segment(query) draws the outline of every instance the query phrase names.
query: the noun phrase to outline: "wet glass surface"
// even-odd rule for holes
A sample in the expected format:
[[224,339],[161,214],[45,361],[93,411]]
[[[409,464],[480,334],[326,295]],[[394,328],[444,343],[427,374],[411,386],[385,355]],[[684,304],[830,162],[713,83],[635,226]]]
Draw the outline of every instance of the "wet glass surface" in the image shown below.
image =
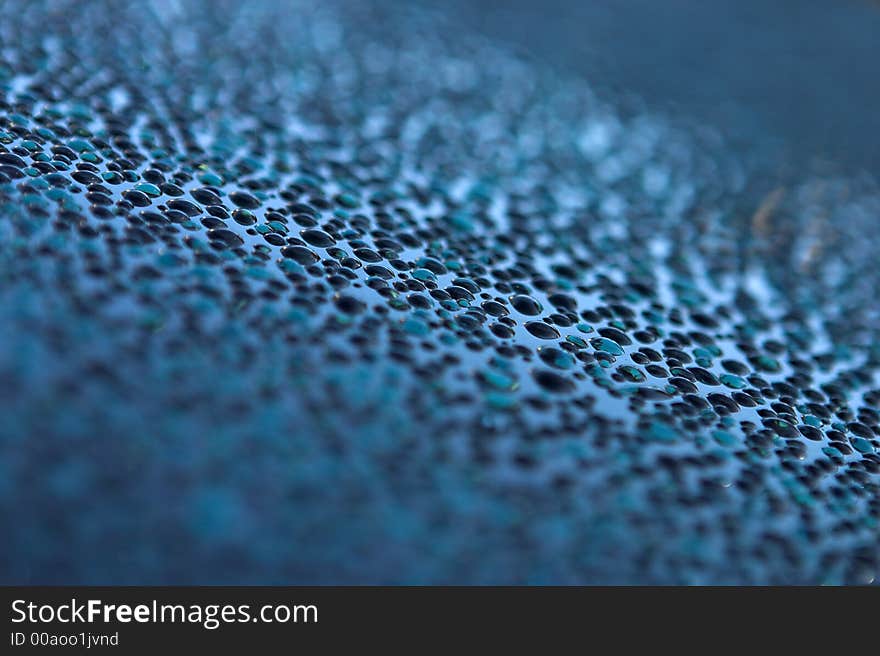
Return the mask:
[[[821,134],[813,144],[798,138],[823,112],[807,101],[788,131],[776,128],[780,102],[755,109],[748,92],[736,95],[733,113],[708,115],[698,100],[675,113],[666,105],[675,83],[639,84],[651,55],[628,52],[619,69],[563,64],[576,50],[556,18],[534,23],[529,5],[511,4],[504,23],[487,7],[467,11],[387,3],[177,2],[5,2],[0,30],[0,400],[0,509],[13,530],[0,569],[5,583],[868,583],[877,576],[880,454],[877,228],[880,205],[868,135],[861,150]],[[845,133],[869,128],[877,116],[863,107]],[[708,98],[717,81],[696,76],[691,84]],[[859,97],[864,61],[852,70],[853,97]],[[597,42],[603,59],[625,45]]]

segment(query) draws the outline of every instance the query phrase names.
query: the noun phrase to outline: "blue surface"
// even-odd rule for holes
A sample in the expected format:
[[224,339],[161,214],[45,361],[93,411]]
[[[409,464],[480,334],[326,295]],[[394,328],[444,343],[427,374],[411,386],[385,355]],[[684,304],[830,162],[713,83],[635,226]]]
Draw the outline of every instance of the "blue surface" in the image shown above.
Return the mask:
[[[876,252],[880,195],[858,148],[821,168],[834,151],[796,138],[816,107],[794,116],[791,133],[773,130],[744,94],[729,118],[666,109],[666,92],[637,83],[651,57],[605,41],[602,57],[626,56],[632,75],[589,63],[572,71],[568,36],[547,47],[560,18],[532,21],[524,4],[508,10],[542,39],[524,44],[533,55],[516,54],[517,38],[484,6],[481,22],[451,10],[383,4],[263,2],[6,2],[0,34],[0,509],[7,527],[0,577],[10,583],[871,583],[878,569],[880,405]],[[853,117],[853,127],[870,125],[868,111]],[[699,74],[689,84],[711,93]]]

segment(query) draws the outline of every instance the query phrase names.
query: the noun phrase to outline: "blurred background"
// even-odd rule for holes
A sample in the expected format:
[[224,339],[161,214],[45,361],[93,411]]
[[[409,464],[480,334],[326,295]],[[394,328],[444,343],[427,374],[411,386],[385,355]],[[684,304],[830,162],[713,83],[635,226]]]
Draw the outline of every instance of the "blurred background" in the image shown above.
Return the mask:
[[649,103],[652,109],[679,112],[708,123],[734,138],[771,140],[801,167],[808,161],[839,167],[843,171],[878,170],[880,155],[880,4],[874,0],[668,0],[660,3],[652,0],[530,1],[421,0],[428,5],[493,38],[502,39],[537,58],[588,80],[593,87]]

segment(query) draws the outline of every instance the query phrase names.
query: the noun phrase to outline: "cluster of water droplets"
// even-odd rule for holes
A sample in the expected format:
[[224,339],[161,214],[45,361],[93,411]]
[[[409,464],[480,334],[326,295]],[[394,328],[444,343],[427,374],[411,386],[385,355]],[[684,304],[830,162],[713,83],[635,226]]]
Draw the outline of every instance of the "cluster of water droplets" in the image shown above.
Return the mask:
[[436,15],[374,3],[310,6],[271,2],[36,2],[11,2],[0,30],[0,380],[4,381],[0,507],[21,527],[12,537],[10,580],[328,582],[865,582],[877,574],[880,427],[874,260],[878,198],[872,181],[809,177],[794,183],[777,181],[759,151],[735,148],[714,132],[641,109],[624,112],[610,99],[453,27]]

